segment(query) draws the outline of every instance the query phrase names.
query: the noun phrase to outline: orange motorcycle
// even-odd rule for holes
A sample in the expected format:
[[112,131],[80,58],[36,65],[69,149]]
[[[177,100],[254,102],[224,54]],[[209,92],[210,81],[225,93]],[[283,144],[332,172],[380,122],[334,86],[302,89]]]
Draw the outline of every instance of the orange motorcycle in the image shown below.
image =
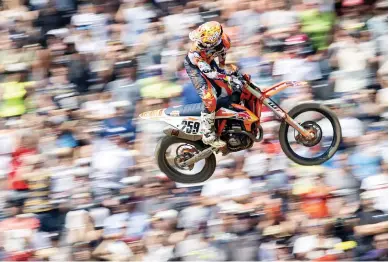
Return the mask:
[[238,94],[234,93],[228,106],[221,107],[217,110],[215,124],[218,136],[228,144],[224,149],[215,149],[202,143],[200,114],[202,109],[202,103],[171,107],[164,109],[149,111],[141,114],[139,118],[166,122],[168,126],[162,131],[167,135],[159,141],[156,150],[156,159],[160,170],[172,180],[181,183],[197,183],[205,181],[211,177],[217,165],[215,155],[220,152],[226,154],[251,148],[255,142],[260,142],[263,137],[263,132],[260,119],[263,106],[268,107],[281,121],[279,132],[279,142],[284,153],[297,164],[309,166],[322,164],[333,156],[338,149],[341,139],[341,128],[337,116],[327,107],[319,103],[303,103],[296,106],[287,113],[270,98],[286,88],[301,88],[305,86],[306,82],[290,81],[285,81],[262,90],[250,80],[250,76],[240,74],[237,70],[235,74],[245,84]]

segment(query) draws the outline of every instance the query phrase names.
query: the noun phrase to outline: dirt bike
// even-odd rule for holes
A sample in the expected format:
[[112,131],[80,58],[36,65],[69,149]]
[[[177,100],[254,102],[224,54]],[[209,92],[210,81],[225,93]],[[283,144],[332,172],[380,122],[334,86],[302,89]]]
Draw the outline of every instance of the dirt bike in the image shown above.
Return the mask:
[[158,142],[155,154],[159,169],[173,181],[181,183],[197,183],[202,182],[210,178],[216,169],[216,159],[215,154],[220,152],[226,154],[251,148],[255,142],[260,142],[264,136],[260,121],[263,104],[275,113],[281,120],[279,132],[279,141],[282,149],[286,156],[297,164],[309,166],[322,164],[333,156],[337,150],[341,141],[341,128],[337,116],[327,107],[318,103],[303,103],[296,106],[287,113],[270,98],[288,87],[299,88],[305,86],[306,82],[290,81],[284,81],[262,90],[250,80],[250,76],[236,72],[235,75],[242,81],[243,85],[240,92],[232,94],[230,103],[226,106],[217,108],[215,123],[216,134],[227,143],[226,148],[216,149],[202,143],[200,114],[202,109],[202,103],[179,106],[145,112],[140,115],[140,119],[163,121],[170,125],[162,131],[167,135]]

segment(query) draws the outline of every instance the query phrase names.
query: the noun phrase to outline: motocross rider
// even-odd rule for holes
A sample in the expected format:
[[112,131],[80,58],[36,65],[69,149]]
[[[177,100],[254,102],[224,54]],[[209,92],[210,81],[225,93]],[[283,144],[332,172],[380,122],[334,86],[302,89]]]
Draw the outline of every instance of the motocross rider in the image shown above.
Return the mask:
[[[202,131],[202,142],[216,148],[222,148],[227,144],[216,136],[214,124],[216,107],[218,97],[230,96],[234,90],[242,88],[242,82],[234,76],[228,75],[224,69],[226,54],[231,44],[229,37],[224,33],[221,24],[215,21],[211,21],[203,24],[189,34],[190,40],[194,42],[184,61],[185,68],[191,80],[203,102],[203,109],[201,113]],[[222,81],[228,85],[217,85],[218,81]],[[215,58],[218,58],[219,65],[216,64]]]

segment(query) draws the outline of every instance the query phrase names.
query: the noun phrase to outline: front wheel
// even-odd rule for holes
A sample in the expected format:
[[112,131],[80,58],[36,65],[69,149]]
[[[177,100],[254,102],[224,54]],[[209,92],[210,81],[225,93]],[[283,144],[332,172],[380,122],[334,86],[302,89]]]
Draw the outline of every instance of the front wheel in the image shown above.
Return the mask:
[[307,140],[303,137],[292,127],[285,121],[282,122],[279,132],[279,139],[283,152],[293,161],[298,164],[308,166],[319,165],[330,159],[337,151],[342,138],[341,131],[341,127],[337,116],[327,107],[323,105],[315,103],[305,103],[295,107],[288,113],[290,117],[296,121],[307,130],[308,130],[315,135],[313,139]]
[[179,183],[197,183],[204,182],[212,176],[216,167],[216,159],[214,154],[212,154],[207,158],[200,161],[189,167],[183,167],[179,164],[189,159],[200,152],[205,149],[204,144],[199,141],[189,141],[175,137],[167,136],[161,139],[158,144],[156,150],[156,157],[159,168],[165,174],[172,180]]

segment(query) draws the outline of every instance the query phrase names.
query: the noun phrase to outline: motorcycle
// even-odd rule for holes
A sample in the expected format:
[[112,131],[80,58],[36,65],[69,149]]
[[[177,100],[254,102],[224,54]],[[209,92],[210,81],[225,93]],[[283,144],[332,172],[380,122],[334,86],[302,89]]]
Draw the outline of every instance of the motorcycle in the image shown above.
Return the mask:
[[203,182],[210,178],[214,172],[217,164],[215,154],[220,152],[225,155],[231,152],[236,152],[251,148],[253,144],[262,140],[263,136],[263,130],[261,126],[261,113],[264,106],[268,107],[281,121],[279,132],[279,141],[282,149],[286,156],[297,164],[306,166],[319,165],[330,159],[336,152],[341,141],[341,127],[337,116],[327,107],[319,103],[310,102],[302,103],[294,107],[287,113],[270,98],[287,88],[301,88],[306,86],[306,82],[290,81],[284,81],[263,90],[250,80],[250,76],[237,71],[233,74],[242,81],[244,87],[237,93],[233,93],[227,106],[218,106],[216,113],[215,124],[216,134],[228,145],[222,149],[213,148],[202,143],[200,114],[202,109],[202,103],[171,107],[142,113],[139,118],[149,120],[164,121],[169,125],[163,131],[166,135],[158,142],[155,154],[159,169],[173,181],[181,183],[198,183]]

